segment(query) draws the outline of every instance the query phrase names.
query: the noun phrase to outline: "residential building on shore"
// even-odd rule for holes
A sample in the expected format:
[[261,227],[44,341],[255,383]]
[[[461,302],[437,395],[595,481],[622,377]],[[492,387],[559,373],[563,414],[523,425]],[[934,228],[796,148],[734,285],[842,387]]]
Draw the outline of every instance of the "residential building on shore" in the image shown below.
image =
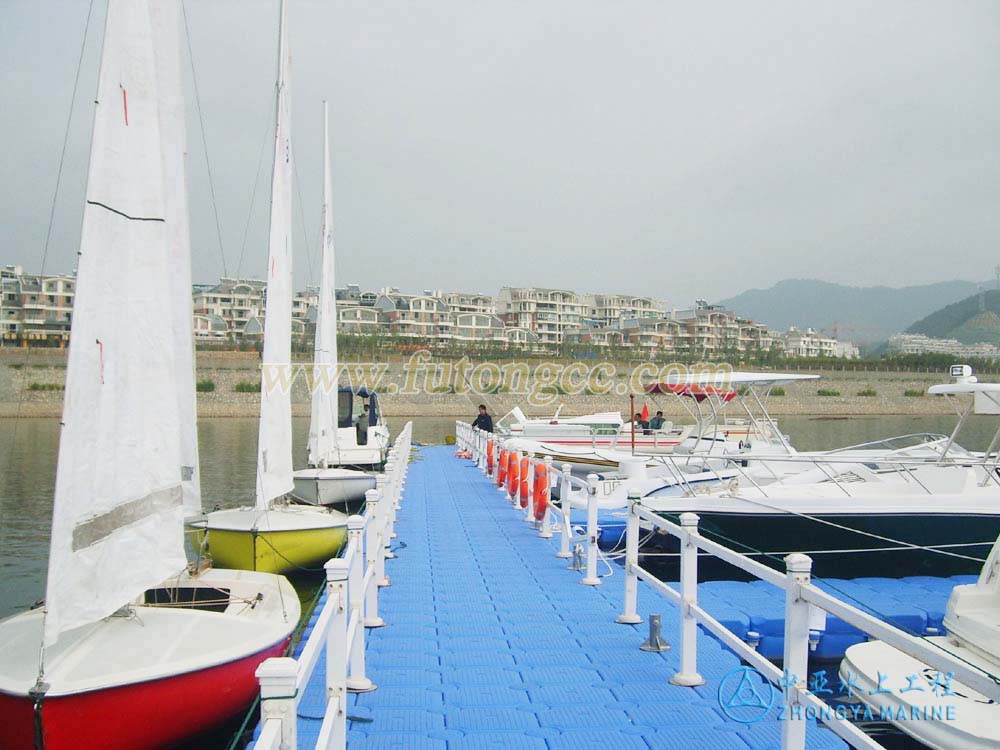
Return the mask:
[[793,326],[784,335],[784,349],[786,356],[801,357],[823,357],[856,358],[860,355],[858,348],[850,342],[845,342],[822,334],[811,328],[800,330]]
[[[724,308],[698,299],[692,308],[669,308],[661,300],[633,295],[577,292],[546,288],[503,287],[496,297],[478,292],[424,290],[420,293],[401,292],[396,286],[367,290],[354,283],[337,289],[339,331],[344,335],[389,337],[409,346],[448,347],[513,347],[536,351],[554,351],[564,346],[633,349],[651,354],[690,354],[713,357],[760,352],[785,352],[790,356],[857,357],[857,347],[822,335],[813,330],[792,328],[782,335]],[[44,276],[25,274],[20,266],[8,266],[0,271],[0,341],[7,346],[64,346],[69,338],[75,282],[74,275]],[[197,284],[192,287],[193,332],[197,343],[222,345],[259,340],[263,334],[267,284],[261,279],[224,277],[214,284]],[[303,341],[314,334],[319,290],[309,286],[293,297],[292,334]]]
[[575,329],[583,323],[589,311],[584,296],[571,291],[545,288],[522,288],[502,287],[496,301],[496,313],[506,326],[516,327],[535,332],[541,345],[555,346],[561,343],[567,330]]
[[703,356],[772,351],[775,337],[767,326],[739,316],[723,307],[698,300],[693,308],[663,312],[658,317],[650,314],[633,317],[621,317],[616,321],[605,325],[594,324],[582,326],[568,333],[566,339],[568,344],[633,348],[679,354],[695,354]]
[[900,355],[934,353],[952,355],[958,357],[993,359],[1000,358],[1000,347],[989,343],[964,344],[955,339],[943,339],[931,338],[921,334],[900,333],[889,337],[887,344],[887,353]]
[[0,331],[4,345],[43,346],[65,347],[69,339],[76,282],[75,274],[42,275],[25,273],[21,265],[6,265],[0,272]]

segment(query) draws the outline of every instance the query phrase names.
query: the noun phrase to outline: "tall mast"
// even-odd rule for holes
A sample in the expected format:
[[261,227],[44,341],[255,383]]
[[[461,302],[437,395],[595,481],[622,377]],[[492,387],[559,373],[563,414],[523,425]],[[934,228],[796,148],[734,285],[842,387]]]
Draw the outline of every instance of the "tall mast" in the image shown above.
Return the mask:
[[337,309],[336,304],[335,259],[332,219],[332,181],[330,163],[328,121],[328,105],[324,101],[324,176],[322,225],[321,234],[322,272],[317,309],[317,320],[314,349],[314,381],[309,442],[309,463],[315,466],[324,465],[332,454],[337,452],[338,400]]
[[280,7],[278,69],[276,87],[275,137],[272,176],[264,340],[262,358],[261,406],[259,430],[256,493],[257,509],[267,509],[273,500],[292,490],[291,367],[292,243],[291,218],[292,155],[291,151],[289,83],[290,56],[287,45],[286,8],[283,0]]

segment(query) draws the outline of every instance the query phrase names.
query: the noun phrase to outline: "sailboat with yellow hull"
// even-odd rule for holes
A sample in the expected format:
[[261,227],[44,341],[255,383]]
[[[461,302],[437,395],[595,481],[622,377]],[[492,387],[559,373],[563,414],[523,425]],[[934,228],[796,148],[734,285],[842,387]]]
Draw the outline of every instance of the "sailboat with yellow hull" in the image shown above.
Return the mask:
[[286,376],[291,370],[292,244],[291,210],[292,154],[290,134],[289,59],[284,6],[282,2],[279,41],[279,67],[277,76],[275,142],[271,194],[267,290],[265,315],[256,490],[256,503],[250,507],[215,511],[190,524],[216,566],[278,573],[317,567],[338,554],[345,540],[347,516],[321,507],[290,505],[286,498],[293,489],[291,395]]

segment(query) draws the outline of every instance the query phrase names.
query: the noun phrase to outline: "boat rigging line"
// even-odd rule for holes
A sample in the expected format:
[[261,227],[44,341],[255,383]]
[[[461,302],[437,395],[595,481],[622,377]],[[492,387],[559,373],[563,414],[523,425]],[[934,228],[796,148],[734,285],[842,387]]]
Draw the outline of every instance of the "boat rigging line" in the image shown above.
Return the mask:
[[224,275],[228,276],[228,272],[224,250],[219,214],[206,134],[196,73],[192,44],[187,15],[185,0],[181,0],[181,7],[193,86],[203,148],[216,230],[220,257]]

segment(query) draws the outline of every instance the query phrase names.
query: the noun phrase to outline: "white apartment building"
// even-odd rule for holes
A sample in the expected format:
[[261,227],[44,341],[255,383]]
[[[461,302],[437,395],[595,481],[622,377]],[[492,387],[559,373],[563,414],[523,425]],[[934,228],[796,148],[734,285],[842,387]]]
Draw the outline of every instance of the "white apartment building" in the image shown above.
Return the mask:
[[587,317],[592,324],[600,326],[609,326],[620,320],[630,318],[659,318],[665,315],[665,305],[661,302],[652,298],[618,294],[588,294],[583,297],[587,308]]
[[[218,284],[210,286],[196,285],[193,290],[193,305],[195,317],[195,337],[216,339],[227,337],[258,336],[264,317],[266,302],[266,282],[260,279],[244,278],[238,279],[222,277]],[[318,288],[308,287],[303,291],[296,292],[292,300],[293,335],[300,335],[304,332],[311,313],[318,303]],[[220,335],[219,319],[225,323],[227,333]]]
[[519,288],[503,287],[498,294],[496,305],[497,314],[505,325],[527,329],[536,333],[540,344],[547,345],[557,345],[562,343],[566,331],[577,328],[582,324],[588,314],[588,307],[582,296],[572,291],[541,288]]
[[0,333],[5,344],[65,346],[69,339],[76,282],[75,276],[66,274],[52,275],[25,274],[22,265],[7,265],[0,272]]
[[935,353],[952,355],[958,357],[981,358],[994,359],[1000,357],[1000,347],[988,343],[964,344],[954,339],[943,339],[931,338],[921,334],[910,334],[902,333],[891,336],[887,343],[887,351],[892,354],[914,354]]
[[785,356],[794,357],[826,357],[857,358],[859,354],[859,348],[848,341],[842,341],[822,334],[811,328],[801,330],[793,326],[783,335]]

